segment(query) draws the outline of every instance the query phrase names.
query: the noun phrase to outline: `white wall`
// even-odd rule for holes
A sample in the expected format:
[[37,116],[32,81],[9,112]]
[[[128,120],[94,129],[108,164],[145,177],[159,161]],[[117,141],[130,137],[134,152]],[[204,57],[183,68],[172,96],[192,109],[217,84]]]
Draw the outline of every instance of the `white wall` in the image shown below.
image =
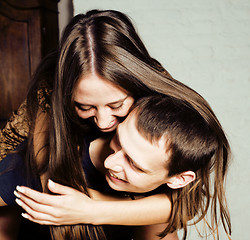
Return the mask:
[[74,12],[73,8],[73,4],[72,0],[61,0],[60,2],[59,0],[58,6],[59,18],[58,16],[59,32],[60,37],[62,33],[65,27],[73,16],[73,12]]
[[[130,16],[138,29],[139,33],[152,56],[159,60],[163,65],[174,77],[198,91],[210,103],[226,132],[230,140],[233,153],[233,159],[227,181],[227,193],[233,228],[233,239],[248,240],[249,236],[250,202],[249,186],[250,182],[250,163],[249,159],[250,153],[250,33],[250,0],[244,0],[129,0],[74,0],[74,15],[95,8],[120,10]],[[194,240],[199,239],[193,227],[188,239]],[[220,239],[227,240],[226,236],[222,234]]]

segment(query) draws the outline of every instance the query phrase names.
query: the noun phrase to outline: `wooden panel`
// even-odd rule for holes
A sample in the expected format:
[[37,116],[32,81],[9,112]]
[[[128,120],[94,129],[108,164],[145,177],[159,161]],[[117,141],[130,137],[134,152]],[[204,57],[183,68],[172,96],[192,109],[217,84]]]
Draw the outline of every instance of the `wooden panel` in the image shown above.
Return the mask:
[[30,53],[28,43],[28,26],[27,22],[17,22],[9,18],[0,15],[0,32],[5,34],[0,34],[0,61],[1,65],[0,72],[0,80],[1,84],[0,91],[1,100],[0,107],[0,118],[3,119],[9,116],[13,109],[17,109],[20,104],[23,100],[23,96],[25,96],[27,91],[27,87],[29,82],[31,73],[31,69],[29,55]]
[[6,121],[10,117],[12,112],[16,110],[25,98],[31,77],[41,60],[46,54],[57,46],[58,42],[58,22],[57,1],[49,0],[42,1],[36,0],[0,0],[0,66],[1,64],[0,73],[0,127],[3,127]]
[[14,6],[15,8],[24,9],[33,8],[46,7],[44,8],[52,10],[54,11],[57,7],[57,3],[61,0],[4,0],[7,1],[9,5]]

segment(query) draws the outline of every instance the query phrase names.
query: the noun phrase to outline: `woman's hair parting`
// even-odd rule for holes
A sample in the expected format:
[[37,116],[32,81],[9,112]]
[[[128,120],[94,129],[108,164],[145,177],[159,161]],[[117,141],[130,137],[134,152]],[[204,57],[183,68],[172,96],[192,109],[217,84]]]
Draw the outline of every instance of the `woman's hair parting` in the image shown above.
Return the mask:
[[[160,95],[156,96],[152,96],[140,99],[135,106],[136,122],[138,131],[149,141],[153,144],[163,138],[166,140],[166,151],[170,151],[170,158],[166,166],[169,172],[168,177],[190,170],[196,173],[196,178],[193,182],[182,188],[178,189],[172,189],[172,204],[173,208],[168,227],[160,234],[161,238],[169,232],[183,228],[184,232],[183,240],[187,234],[188,220],[197,219],[192,223],[196,223],[205,217],[209,208],[210,202],[212,206],[211,210],[212,222],[207,224],[209,229],[218,237],[218,217],[220,217],[228,237],[231,233],[230,219],[226,203],[224,184],[225,176],[228,166],[228,155],[230,151],[229,146],[224,147],[226,139],[225,135],[220,135],[223,131],[219,125],[220,131],[216,131],[215,126],[211,125],[208,120],[210,116],[205,119],[188,102],[167,96]],[[216,213],[219,209],[219,214]]]

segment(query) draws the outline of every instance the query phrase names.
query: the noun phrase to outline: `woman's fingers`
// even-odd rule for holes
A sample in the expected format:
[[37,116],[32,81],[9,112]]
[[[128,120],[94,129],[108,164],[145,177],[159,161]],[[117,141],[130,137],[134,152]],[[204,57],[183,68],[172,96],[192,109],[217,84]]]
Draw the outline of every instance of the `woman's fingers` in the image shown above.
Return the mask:
[[57,214],[60,209],[56,208],[56,205],[60,205],[61,200],[61,196],[56,196],[38,192],[29,188],[25,187],[17,187],[18,191],[14,191],[15,196],[17,197],[16,202],[17,204],[23,208],[26,212],[23,216],[24,217],[30,220],[40,224],[49,224],[58,225],[57,222]]
[[29,220],[39,224],[42,225],[56,225],[58,224],[49,221],[43,220],[38,220],[33,218],[33,217],[26,213],[22,213],[21,215],[23,215],[21,216]]
[[[31,213],[41,212],[45,214],[52,213],[53,209],[54,208],[48,205],[42,204],[37,202],[32,199],[31,199],[20,193],[17,193],[15,190],[14,194],[18,197],[16,200],[17,204],[19,205],[30,214],[33,216],[35,215]],[[37,219],[37,216],[36,217]]]
[[27,187],[22,186],[18,186],[17,191],[13,191],[17,198],[16,202],[27,212],[22,216],[34,222],[41,224],[59,225],[72,224],[85,223],[89,223],[89,218],[92,206],[93,206],[92,202],[93,200],[83,193],[75,189],[61,185],[51,181],[49,181],[49,189],[58,195],[52,195],[36,191]]
[[[17,193],[16,191],[17,195],[19,193],[23,195],[21,196],[27,197],[34,200],[36,202],[46,205],[52,205],[56,206],[58,202],[58,195],[53,195],[39,192],[28,187],[22,186],[18,186],[16,187]],[[51,192],[61,195],[69,195],[76,191],[75,189],[56,183],[51,180],[48,181],[48,186]]]
[[[51,204],[51,202],[46,202],[49,201],[54,201],[54,199],[47,196],[51,196],[52,195],[42,193],[38,191],[32,189],[28,187],[22,186],[17,186],[17,191],[22,193],[30,198],[34,199],[35,201],[42,202],[45,204]],[[50,191],[57,194],[64,195],[71,194],[75,189],[59,184],[49,179],[48,183],[48,187]]]
[[24,197],[27,197],[34,200],[36,202],[48,205],[55,203],[54,198],[53,200],[53,195],[48,194],[40,192],[24,186],[16,186],[17,194],[21,194],[23,198]]
[[56,193],[62,195],[67,195],[73,193],[71,192],[76,190],[70,187],[65,186],[55,182],[50,179],[48,181],[48,187],[51,192]]
[[[40,224],[51,224],[56,225],[53,215],[47,214],[46,214],[44,210],[44,212],[40,212],[32,209],[32,207],[26,204],[23,200],[19,199],[16,199],[16,203],[23,208],[26,212],[27,213],[22,213],[22,215],[23,217]],[[49,210],[52,211],[54,210]]]

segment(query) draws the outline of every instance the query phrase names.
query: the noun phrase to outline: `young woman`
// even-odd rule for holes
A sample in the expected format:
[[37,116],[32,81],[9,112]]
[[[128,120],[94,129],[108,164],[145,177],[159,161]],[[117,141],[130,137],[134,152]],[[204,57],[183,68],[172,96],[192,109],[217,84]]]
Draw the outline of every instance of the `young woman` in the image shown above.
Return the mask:
[[[220,127],[217,120],[206,101],[195,92],[169,76],[155,60],[151,58],[137,34],[133,26],[127,17],[121,13],[114,11],[91,11],[83,15],[75,16],[65,30],[60,46],[59,51],[45,59],[38,69],[34,78],[34,82],[28,94],[27,101],[18,113],[1,133],[2,140],[1,147],[5,151],[1,150],[2,156],[6,155],[5,149],[12,149],[28,136],[27,153],[26,158],[29,172],[42,177],[46,183],[49,178],[57,182],[73,187],[78,190],[87,193],[86,185],[81,165],[80,156],[84,147],[82,140],[85,136],[97,137],[101,131],[113,131],[121,119],[126,116],[132,103],[149,94],[162,94],[185,100],[203,116],[210,115],[215,127],[220,131]],[[147,201],[143,199],[139,208],[130,215],[136,216],[137,224],[145,223],[145,218],[141,213],[151,210],[149,225],[156,219],[155,223],[159,223],[159,217],[162,222],[166,221],[165,211],[155,212]],[[77,234],[70,237],[77,239],[86,226],[71,226],[51,227],[55,237],[60,236],[65,237],[69,233]],[[104,91],[105,101],[99,101],[96,95],[97,89],[90,86],[87,80],[91,80],[98,84],[100,92],[103,86],[116,90],[116,94]],[[159,202],[163,207],[169,199],[160,197]],[[15,128],[15,122],[22,122],[21,127]],[[12,138],[16,139],[15,144],[8,142]],[[85,92],[87,86],[91,89]],[[127,218],[125,224],[132,218]],[[227,147],[226,139],[224,145]]]

